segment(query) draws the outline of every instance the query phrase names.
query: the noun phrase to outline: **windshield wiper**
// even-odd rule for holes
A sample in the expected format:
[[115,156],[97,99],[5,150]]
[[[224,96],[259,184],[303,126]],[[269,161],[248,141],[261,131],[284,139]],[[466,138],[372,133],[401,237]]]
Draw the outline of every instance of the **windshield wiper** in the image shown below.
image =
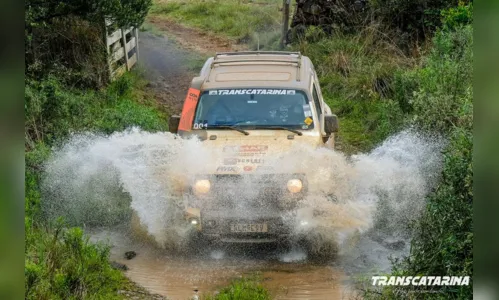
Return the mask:
[[275,129],[286,130],[294,133],[302,137],[303,133],[297,130],[296,130],[281,126],[259,126],[254,129]]
[[246,131],[240,128],[234,126],[220,125],[216,125],[212,126],[209,126],[208,129],[230,129],[243,133],[245,135],[249,135],[249,132]]

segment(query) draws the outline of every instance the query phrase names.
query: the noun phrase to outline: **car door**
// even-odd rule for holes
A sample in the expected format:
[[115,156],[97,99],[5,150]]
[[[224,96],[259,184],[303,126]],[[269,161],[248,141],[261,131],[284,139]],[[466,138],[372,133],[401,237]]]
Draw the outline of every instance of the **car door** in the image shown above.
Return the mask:
[[317,116],[318,119],[320,124],[318,124],[320,129],[321,135],[325,136],[324,128],[323,123],[324,125],[324,111],[323,102],[320,97],[318,84],[317,83],[315,79],[316,77],[312,73],[311,79],[310,92],[312,96],[312,98]]

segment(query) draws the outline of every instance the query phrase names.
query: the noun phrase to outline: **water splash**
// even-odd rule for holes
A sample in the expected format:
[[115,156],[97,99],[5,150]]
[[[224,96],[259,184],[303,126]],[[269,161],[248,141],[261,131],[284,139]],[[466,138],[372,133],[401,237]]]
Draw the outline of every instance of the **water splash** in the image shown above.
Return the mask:
[[[192,227],[180,225],[175,221],[182,218],[183,210],[187,205],[184,194],[186,184],[191,183],[197,174],[213,170],[223,159],[220,149],[210,149],[195,139],[181,139],[169,133],[148,133],[136,128],[108,136],[86,134],[73,136],[62,148],[56,150],[46,166],[46,175],[43,185],[45,193],[44,210],[50,218],[62,215],[77,224],[105,224],[125,220],[130,208],[135,211],[141,223],[160,245],[184,242]],[[440,164],[440,151],[443,144],[438,138],[425,138],[410,129],[393,136],[369,153],[350,156],[326,149],[315,149],[301,145],[295,145],[285,152],[272,154],[264,159],[267,164],[282,173],[304,170],[309,183],[309,195],[293,212],[303,221],[295,227],[295,234],[314,232],[321,235],[320,240],[333,240],[341,252],[349,252],[362,234],[375,232],[381,239],[406,239],[409,235],[405,226],[416,219],[424,204],[425,195],[432,189]],[[236,191],[249,197],[257,197],[260,188],[255,182],[243,181],[236,186]],[[239,210],[245,210],[248,203],[242,201],[235,203]],[[223,198],[231,192],[222,189]]]

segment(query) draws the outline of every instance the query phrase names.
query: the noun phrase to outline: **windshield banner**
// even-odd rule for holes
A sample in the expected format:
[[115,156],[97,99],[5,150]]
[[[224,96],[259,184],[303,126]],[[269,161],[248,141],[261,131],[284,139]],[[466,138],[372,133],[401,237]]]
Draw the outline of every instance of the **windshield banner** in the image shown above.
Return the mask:
[[209,95],[263,95],[295,95],[296,91],[294,90],[280,89],[221,89],[217,90],[209,90]]

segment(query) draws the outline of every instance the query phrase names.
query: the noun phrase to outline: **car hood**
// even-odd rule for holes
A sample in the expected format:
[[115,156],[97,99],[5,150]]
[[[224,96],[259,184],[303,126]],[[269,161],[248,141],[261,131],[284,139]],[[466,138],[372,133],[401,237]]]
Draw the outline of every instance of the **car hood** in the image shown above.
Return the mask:
[[319,147],[319,138],[310,133],[305,133],[301,136],[285,130],[266,130],[258,131],[252,130],[248,136],[236,131],[232,131],[224,130],[222,131],[206,131],[206,139],[203,139],[203,146],[213,153],[217,153],[213,157],[213,161],[206,167],[205,172],[209,174],[236,174],[259,173],[267,174],[272,173],[279,173],[300,172],[300,170],[287,168],[281,165],[290,165],[285,162],[287,158],[293,160],[293,157],[286,158],[286,155],[301,146],[314,147]]

